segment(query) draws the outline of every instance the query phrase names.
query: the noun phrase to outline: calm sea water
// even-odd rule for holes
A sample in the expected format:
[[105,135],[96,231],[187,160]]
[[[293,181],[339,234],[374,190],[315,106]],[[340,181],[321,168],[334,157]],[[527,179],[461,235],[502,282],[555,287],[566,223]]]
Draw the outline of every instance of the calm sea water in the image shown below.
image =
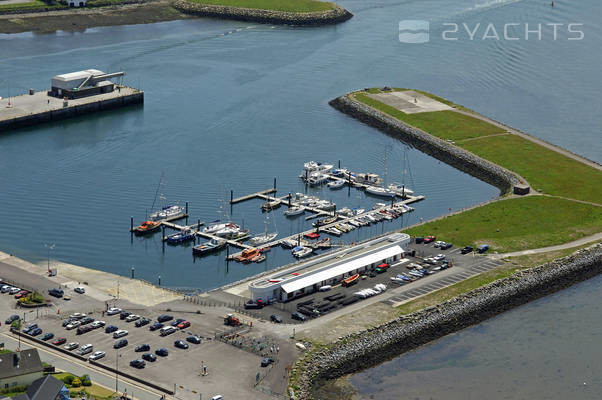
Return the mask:
[[[231,189],[238,195],[270,187],[276,176],[280,194],[306,190],[297,178],[304,162],[312,159],[341,164],[356,171],[388,172],[389,180],[401,180],[404,153],[411,164],[406,183],[426,198],[403,220],[357,231],[342,238],[351,242],[496,197],[498,190],[414,150],[328,107],[328,100],[354,89],[384,84],[428,90],[597,161],[602,161],[600,82],[601,31],[597,21],[602,5],[594,0],[571,3],[559,0],[552,9],[547,1],[401,0],[340,2],[356,16],[344,25],[307,29],[199,19],[147,25],[96,28],[74,33],[0,35],[0,96],[47,88],[52,75],[88,68],[127,72],[126,83],[146,90],[145,105],[21,130],[0,135],[0,249],[37,262],[48,257],[44,244],[55,244],[51,258],[126,275],[134,265],[137,276],[175,287],[211,288],[293,261],[289,253],[274,248],[264,264],[244,266],[224,261],[225,253],[194,261],[190,247],[163,247],[159,235],[132,239],[128,232],[130,215],[139,223],[152,205],[160,176],[165,173],[164,193],[171,202],[190,203],[191,222],[214,220],[225,215],[259,233],[265,226],[259,200],[231,207],[223,204]],[[398,42],[399,21],[407,19],[430,21],[430,43],[410,45]],[[378,200],[354,191],[321,189],[316,194],[335,201],[339,207],[369,207]],[[288,235],[309,225],[302,219],[284,219],[281,210],[274,213],[269,228]],[[511,23],[508,34],[521,40],[481,40],[490,22],[501,37],[506,23]],[[556,325],[554,302],[540,303],[548,312],[538,314],[537,326]],[[569,41],[568,23],[583,23],[584,41]],[[443,40],[444,23],[459,23],[455,41]],[[534,34],[523,40],[527,22],[530,30],[543,23],[541,40]],[[548,340],[514,329],[515,340]],[[431,348],[412,354],[413,361],[427,363]],[[521,310],[504,316],[523,328]],[[496,344],[479,349],[478,356],[485,361]],[[450,379],[453,390],[468,396],[464,385]],[[585,305],[573,317],[582,321],[588,319]],[[472,339],[453,337],[466,348],[473,348]],[[367,394],[373,388],[358,377],[358,387]],[[402,366],[388,371],[401,381]],[[560,23],[555,41],[549,23]],[[503,380],[502,366],[489,372]],[[582,301],[599,302],[596,291]],[[460,376],[463,367],[452,364],[453,375]],[[475,33],[472,41],[462,24]],[[601,330],[598,320],[590,332]]]

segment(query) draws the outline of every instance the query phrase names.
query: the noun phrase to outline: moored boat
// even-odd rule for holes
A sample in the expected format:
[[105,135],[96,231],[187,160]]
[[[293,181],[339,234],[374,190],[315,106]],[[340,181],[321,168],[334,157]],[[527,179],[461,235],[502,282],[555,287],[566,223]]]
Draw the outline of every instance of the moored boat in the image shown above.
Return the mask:
[[218,250],[226,246],[227,242],[224,240],[220,240],[212,239],[211,241],[201,244],[194,246],[193,247],[192,251],[194,255],[204,255]]
[[341,236],[343,232],[338,229],[334,227],[329,227],[322,229],[322,231],[336,236]]
[[149,218],[154,221],[159,221],[169,219],[173,220],[179,217],[185,217],[185,208],[181,206],[177,205],[169,205],[164,207],[160,210],[149,215]]
[[403,185],[396,183],[391,183],[388,187],[388,188],[396,193],[400,196],[410,196],[414,194],[414,191],[408,188]]
[[140,225],[134,229],[134,233],[137,235],[143,235],[158,231],[160,229],[161,223],[162,222],[156,221],[146,220],[148,221],[145,221]]
[[168,236],[166,240],[168,244],[177,244],[189,241],[195,239],[195,232],[188,228],[178,232],[177,232]]
[[342,188],[345,184],[345,180],[341,179],[337,179],[328,183],[327,186],[331,189],[337,189]]
[[294,256],[298,258],[302,258],[307,256],[311,254],[313,251],[311,248],[302,246],[296,246],[292,251],[293,256]]
[[296,216],[304,213],[305,212],[305,208],[301,206],[293,206],[288,209],[289,210],[284,211],[284,214],[288,217]]
[[368,193],[376,196],[383,197],[393,198],[397,196],[397,195],[398,194],[390,189],[377,186],[367,186],[365,189],[366,193]]
[[260,255],[261,255],[260,249],[256,248],[248,248],[243,250],[240,254],[232,258],[236,261],[241,262],[248,262],[252,259]]

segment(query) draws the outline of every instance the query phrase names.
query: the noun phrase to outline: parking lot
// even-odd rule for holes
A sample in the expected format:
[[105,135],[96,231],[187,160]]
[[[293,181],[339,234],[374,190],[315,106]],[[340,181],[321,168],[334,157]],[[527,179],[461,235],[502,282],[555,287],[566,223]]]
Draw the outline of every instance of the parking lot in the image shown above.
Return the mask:
[[[262,356],[214,339],[215,334],[222,331],[223,319],[215,315],[188,313],[169,313],[174,319],[164,323],[166,327],[179,318],[185,319],[191,322],[191,326],[166,336],[161,336],[158,330],[150,331],[149,327],[161,313],[135,310],[128,310],[153,320],[150,324],[140,327],[135,327],[135,321],[129,322],[120,319],[120,314],[109,316],[96,312],[86,315],[98,320],[106,321],[106,326],[81,334],[77,334],[77,329],[68,330],[61,325],[68,316],[64,315],[62,319],[55,315],[35,320],[44,333],[35,336],[39,339],[47,332],[54,332],[54,337],[47,342],[51,342],[62,336],[67,340],[60,348],[71,342],[78,342],[78,348],[71,351],[75,353],[83,344],[93,344],[93,351],[85,355],[86,359],[96,351],[103,351],[107,354],[97,362],[171,390],[176,386],[176,391],[201,391],[207,393],[209,387],[214,386],[215,393],[224,393],[219,389],[222,383],[231,380],[242,384],[236,387],[252,387],[258,371],[266,371],[260,367]],[[168,356],[158,356],[155,362],[147,361],[145,367],[140,369],[130,366],[131,360],[140,359],[144,353],[153,353],[160,348],[168,349]],[[104,333],[108,325],[114,325],[121,329],[128,331],[128,335],[118,339],[113,338],[113,333]],[[201,344],[196,344],[186,341],[187,336],[196,335],[201,338]],[[189,345],[189,349],[181,349],[174,346],[175,340],[182,340]],[[135,347],[142,344],[148,344],[151,351],[135,352]],[[125,347],[114,349],[114,344],[121,339],[127,339],[128,343]],[[207,368],[206,375],[203,375],[203,367]]]
[[[270,320],[271,315],[277,314],[284,323],[298,324],[304,322],[292,318],[292,313],[301,311],[307,320],[326,314],[362,300],[353,294],[366,289],[374,288],[378,284],[385,284],[388,290],[403,287],[409,289],[417,289],[408,295],[401,295],[394,300],[384,299],[393,305],[413,297],[421,295],[459,281],[479,272],[483,272],[501,264],[501,262],[492,261],[474,253],[461,254],[461,248],[453,246],[444,250],[435,246],[435,241],[428,243],[417,243],[413,240],[407,250],[408,254],[415,250],[415,256],[406,254],[405,258],[390,266],[385,272],[379,273],[371,271],[361,276],[357,283],[346,288],[338,282],[333,282],[331,290],[321,292],[316,292],[302,296],[285,303],[274,303],[266,306],[261,309],[248,309],[243,311],[260,319]],[[410,273],[417,266],[427,272],[421,277]],[[445,257],[434,263],[424,261],[433,257],[442,253]],[[411,279],[410,281],[392,281],[393,278],[400,274]],[[447,267],[442,264],[447,261]],[[375,296],[384,296],[383,293]],[[316,310],[312,313],[307,311]],[[445,283],[434,283],[443,281]]]

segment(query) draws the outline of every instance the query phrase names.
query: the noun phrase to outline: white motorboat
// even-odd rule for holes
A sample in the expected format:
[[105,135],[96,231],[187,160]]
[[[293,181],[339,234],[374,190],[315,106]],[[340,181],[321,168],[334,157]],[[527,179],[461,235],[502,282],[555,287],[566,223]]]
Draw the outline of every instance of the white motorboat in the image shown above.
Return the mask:
[[284,214],[289,217],[290,217],[302,214],[305,212],[305,208],[302,206],[292,206],[294,207],[290,207],[288,210],[284,211]]
[[326,227],[328,228],[320,229],[324,232],[337,236],[341,236],[343,232],[338,229],[334,227]]
[[376,174],[370,173],[358,173],[351,179],[355,181],[356,182],[361,184],[370,185],[379,185],[382,183],[382,179]]
[[332,202],[325,200],[320,200],[312,204],[312,207],[317,208],[321,210],[328,211],[334,210],[336,206],[336,204]]
[[410,196],[414,194],[414,191],[408,188],[403,185],[397,183],[393,183],[388,186],[388,189],[392,191],[401,196],[409,195]]
[[365,209],[359,208],[357,208],[353,210],[355,216],[356,215],[360,215],[364,213]]
[[347,207],[345,207],[341,209],[336,212],[341,215],[350,217],[354,215],[353,211]]
[[292,239],[285,239],[280,241],[281,245],[287,248],[291,248],[291,249],[299,245],[300,245],[299,241]]
[[327,186],[331,189],[337,189],[342,188],[345,184],[345,180],[341,179],[337,179],[328,183]]
[[221,223],[217,222],[209,225],[203,228],[201,232],[209,234],[213,234],[216,232],[226,228],[226,226],[230,223]]
[[298,246],[292,249],[292,255],[298,258],[302,258],[307,256],[311,254],[313,251],[311,248],[303,246]]
[[316,172],[314,171],[325,172],[323,173],[328,172],[333,168],[333,165],[329,164],[325,164],[313,161],[308,161],[310,162],[304,163],[304,172],[307,171],[307,173]]
[[355,228],[356,227],[347,223],[341,223],[337,226],[340,226],[347,230],[348,231],[354,230]]
[[365,189],[366,192],[373,195],[381,197],[384,197],[393,198],[397,196],[397,193],[390,189],[377,186],[367,186]]
[[378,202],[380,203],[376,203],[372,208],[374,210],[380,209],[381,208],[386,207],[387,204],[386,203]]
[[322,184],[328,181],[329,178],[328,175],[321,173],[313,173],[307,180],[308,184],[311,186],[317,186]]
[[349,171],[348,170],[343,168],[338,168],[340,169],[334,169],[331,174],[338,177],[346,177],[349,175]]
[[348,219],[350,220],[346,220],[346,223],[352,225],[356,227],[360,227],[362,225],[359,222],[353,219]]

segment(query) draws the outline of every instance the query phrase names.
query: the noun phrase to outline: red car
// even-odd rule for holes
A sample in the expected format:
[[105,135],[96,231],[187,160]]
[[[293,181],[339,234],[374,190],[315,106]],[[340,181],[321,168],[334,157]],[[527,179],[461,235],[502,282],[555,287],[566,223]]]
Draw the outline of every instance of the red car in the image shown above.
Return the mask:
[[190,327],[191,323],[188,321],[184,321],[180,323],[176,326],[180,329],[183,329],[189,327]]
[[320,234],[319,234],[315,232],[313,232],[303,235],[307,238],[312,239],[316,239],[320,237]]
[[54,345],[61,345],[65,343],[66,343],[66,338],[62,337],[60,337],[58,338],[51,343]]
[[14,298],[17,299],[21,298],[29,294],[30,292],[26,290],[23,290],[16,294],[15,294]]
[[431,235],[424,237],[424,243],[428,243],[432,242],[436,240],[436,236]]

